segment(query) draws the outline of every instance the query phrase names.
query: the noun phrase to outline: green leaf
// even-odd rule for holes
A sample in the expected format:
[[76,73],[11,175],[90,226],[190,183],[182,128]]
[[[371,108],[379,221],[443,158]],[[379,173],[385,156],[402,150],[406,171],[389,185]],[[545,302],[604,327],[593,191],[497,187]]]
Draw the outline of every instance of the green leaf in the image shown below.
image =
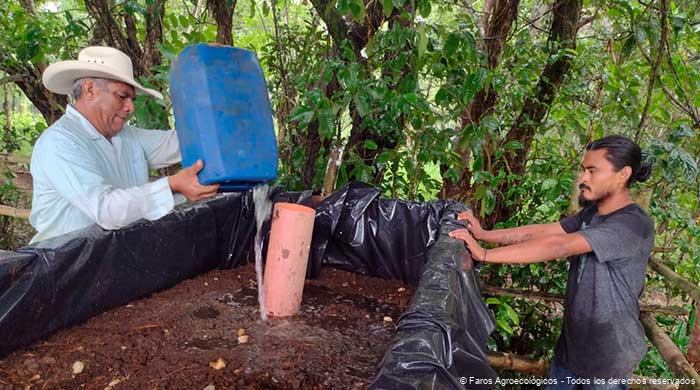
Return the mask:
[[416,46],[417,46],[418,55],[419,57],[423,57],[427,49],[428,40],[426,32],[424,26],[420,26],[418,30],[417,39],[418,41]]
[[183,15],[179,15],[178,18],[179,23],[183,28],[187,28],[190,24],[187,18]]
[[361,0],[350,0],[350,9],[354,19],[359,20],[363,19],[365,15],[365,11],[364,2]]
[[250,9],[249,18],[252,19],[256,16],[256,4],[255,0],[251,0],[250,7],[249,7]]
[[504,145],[504,149],[509,150],[518,150],[523,149],[524,146],[523,145],[520,141],[516,140],[508,142]]
[[364,143],[364,147],[369,150],[375,150],[379,147],[378,146],[373,140],[367,139]]
[[548,190],[555,187],[558,183],[557,179],[553,178],[548,178],[544,180],[542,184],[542,188],[545,190]]
[[404,94],[403,97],[405,100],[411,104],[415,105],[417,103],[418,99],[415,93],[407,93],[409,94]]
[[460,43],[460,37],[456,34],[454,33],[450,33],[447,38],[444,45],[444,53],[445,55],[450,57],[454,56],[455,53],[459,47]]
[[491,189],[487,189],[486,191],[486,195],[485,200],[482,204],[482,209],[484,213],[485,214],[489,214],[494,211],[496,201],[495,196],[492,190]]
[[295,110],[288,120],[293,121],[297,121],[303,126],[307,126],[313,117],[314,115],[314,111],[307,107],[302,107]]
[[467,53],[467,60],[474,62],[476,62],[477,58],[476,54],[477,54],[476,40],[472,33],[466,30],[463,34],[463,40],[462,44],[463,44]]
[[431,1],[429,0],[420,0],[418,4],[418,8],[419,14],[425,18],[427,18],[431,13]]
[[387,16],[391,15],[394,6],[393,5],[393,1],[391,0],[381,0],[381,3],[384,14]]
[[496,321],[499,327],[500,328],[506,332],[507,334],[511,335],[513,334],[513,330],[511,326],[503,319],[497,319],[497,321]]
[[319,127],[319,133],[322,137],[322,139],[328,139],[332,138],[335,133],[334,122],[335,117],[331,109],[324,109],[319,111],[318,115]]
[[439,105],[444,106],[448,105],[452,100],[451,96],[447,89],[443,85],[438,91],[435,96],[435,103]]
[[363,117],[367,115],[369,113],[370,109],[368,102],[363,98],[360,96],[356,96],[353,100],[360,116]]
[[520,323],[518,314],[515,311],[510,305],[504,303],[503,307],[505,307],[506,313],[508,317],[513,324],[518,325]]
[[491,132],[499,128],[499,123],[497,119],[493,116],[488,116],[484,118],[483,118],[480,123],[481,127]]
[[500,303],[501,303],[499,299],[495,297],[490,297],[485,300],[485,303],[488,305],[494,304],[492,305],[500,305]]

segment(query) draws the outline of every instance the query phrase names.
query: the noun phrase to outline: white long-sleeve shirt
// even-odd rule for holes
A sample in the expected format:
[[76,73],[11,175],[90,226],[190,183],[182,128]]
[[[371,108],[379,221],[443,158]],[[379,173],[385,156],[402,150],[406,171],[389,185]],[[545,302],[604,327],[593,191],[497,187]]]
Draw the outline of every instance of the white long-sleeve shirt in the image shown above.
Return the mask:
[[161,218],[173,209],[175,200],[166,177],[148,183],[149,170],[168,166],[180,161],[179,144],[175,131],[145,130],[125,125],[122,131],[111,138],[111,142],[98,132],[90,122],[70,104],[64,115],[41,135],[34,146],[31,162],[31,171],[33,178],[33,197],[29,221],[38,232],[32,243],[80,229],[96,223],[106,229],[117,229],[143,218],[154,220]]

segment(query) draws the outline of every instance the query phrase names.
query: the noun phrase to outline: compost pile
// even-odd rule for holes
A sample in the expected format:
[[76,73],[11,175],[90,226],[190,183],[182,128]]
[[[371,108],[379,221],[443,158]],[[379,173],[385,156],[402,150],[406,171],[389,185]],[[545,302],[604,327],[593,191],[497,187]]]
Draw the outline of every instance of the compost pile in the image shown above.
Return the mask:
[[249,265],[233,270],[217,270],[184,282],[171,289],[101,314],[80,325],[57,333],[48,339],[12,353],[0,362],[0,389],[50,388],[120,389],[175,388],[201,389],[211,385],[218,389],[238,388],[261,389],[295,389],[366,388],[393,335],[395,322],[408,305],[414,289],[397,281],[389,281],[328,268],[323,270],[319,279],[307,281],[300,315],[287,318],[273,318],[266,323],[261,322],[258,310],[254,268]]

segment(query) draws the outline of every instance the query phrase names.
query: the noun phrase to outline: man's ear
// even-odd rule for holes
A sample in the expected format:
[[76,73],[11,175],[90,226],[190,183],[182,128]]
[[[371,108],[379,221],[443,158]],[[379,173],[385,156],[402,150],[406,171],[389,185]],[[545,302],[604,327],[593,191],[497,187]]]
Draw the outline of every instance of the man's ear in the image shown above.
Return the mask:
[[631,176],[632,172],[632,168],[629,166],[625,166],[618,174],[624,183],[627,183],[629,180]]
[[97,91],[97,85],[96,85],[94,80],[88,79],[83,81],[82,88],[82,96],[83,96],[89,99],[94,97]]

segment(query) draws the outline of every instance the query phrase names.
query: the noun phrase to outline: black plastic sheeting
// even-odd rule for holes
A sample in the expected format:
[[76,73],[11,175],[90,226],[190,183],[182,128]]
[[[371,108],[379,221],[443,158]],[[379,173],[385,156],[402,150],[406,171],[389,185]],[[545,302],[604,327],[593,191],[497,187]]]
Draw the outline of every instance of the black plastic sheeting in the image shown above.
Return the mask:
[[[374,389],[416,389],[475,388],[460,383],[460,377],[496,378],[486,359],[486,341],[493,328],[493,321],[481,298],[477,277],[472,269],[462,271],[462,263],[472,264],[464,244],[448,237],[447,233],[459,225],[455,215],[466,207],[450,200],[420,203],[380,198],[378,189],[359,183],[352,183],[327,198],[317,208],[308,275],[315,278],[323,265],[368,275],[400,280],[418,286],[411,305],[398,321],[396,334],[378,369],[370,387]],[[0,252],[0,356],[45,337],[59,329],[80,323],[97,314],[169,287],[215,268],[235,268],[251,260],[255,231],[254,205],[250,191],[243,194],[230,194],[178,210],[157,221],[142,221],[116,231],[107,231],[95,226],[12,252]],[[310,193],[288,193],[278,188],[272,191],[272,200],[311,205]],[[269,232],[269,220],[263,227],[263,232]]]
[[[329,265],[345,270],[388,279],[397,279],[418,286],[409,308],[398,321],[396,333],[369,388],[374,389],[438,389],[489,388],[489,385],[476,386],[468,378],[482,379],[482,383],[495,382],[496,372],[489,366],[486,354],[487,339],[494,328],[494,322],[481,298],[480,286],[472,265],[472,260],[463,243],[448,236],[449,232],[465,225],[456,219],[458,213],[467,209],[463,204],[451,201],[437,201],[420,203],[380,198],[379,190],[360,183],[352,183],[330,196],[317,208],[308,276],[317,276],[321,266]],[[463,271],[463,263],[469,268]]]
[[369,389],[410,389],[489,388],[491,385],[475,385],[474,383],[495,383],[497,373],[490,367],[485,353],[487,341],[494,328],[494,324],[489,312],[481,299],[479,282],[472,265],[472,260],[461,241],[450,238],[447,234],[456,228],[465,226],[455,220],[457,213],[466,209],[462,204],[454,203],[443,209],[437,242],[428,250],[426,263],[410,307],[398,320],[396,333],[390,347],[378,367],[378,371]]

